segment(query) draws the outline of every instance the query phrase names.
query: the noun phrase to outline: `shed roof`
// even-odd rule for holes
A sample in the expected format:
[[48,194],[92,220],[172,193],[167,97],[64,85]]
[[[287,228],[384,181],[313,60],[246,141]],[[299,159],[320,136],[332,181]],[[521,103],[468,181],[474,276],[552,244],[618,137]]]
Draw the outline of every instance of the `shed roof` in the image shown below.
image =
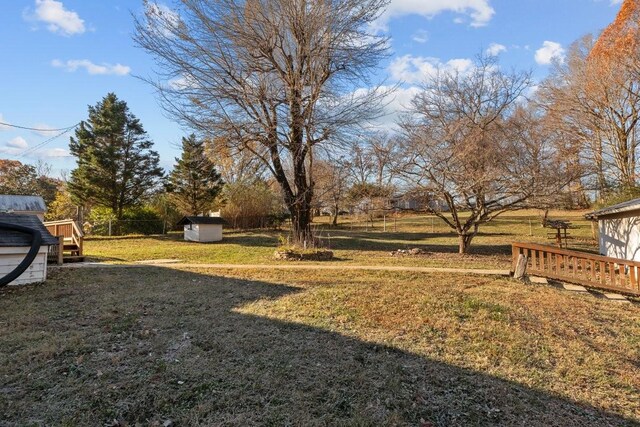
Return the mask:
[[188,216],[183,218],[176,224],[179,225],[197,224],[218,225],[225,225],[228,223],[224,219],[220,217],[198,216]]
[[[33,215],[22,215],[16,214],[0,213],[0,223],[6,223],[14,225],[18,225],[39,230],[42,236],[42,246],[58,244],[58,240],[52,236],[37,216]],[[0,247],[13,247],[30,246],[31,242],[31,238],[28,234],[12,231],[1,230],[0,235]]]
[[25,212],[46,212],[46,204],[41,196],[23,195],[0,195],[0,212],[20,211]]
[[614,205],[585,214],[585,218],[590,219],[596,219],[596,220],[600,217],[637,210],[640,210],[640,198],[635,199],[620,203]]

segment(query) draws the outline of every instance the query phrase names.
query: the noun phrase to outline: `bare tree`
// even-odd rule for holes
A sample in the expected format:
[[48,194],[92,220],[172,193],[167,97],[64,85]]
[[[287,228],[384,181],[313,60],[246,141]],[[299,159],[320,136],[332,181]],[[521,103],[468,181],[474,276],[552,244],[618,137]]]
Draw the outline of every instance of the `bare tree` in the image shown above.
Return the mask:
[[155,3],[146,2],[145,17],[136,20],[136,43],[155,57],[159,68],[158,77],[153,82],[167,111],[185,124],[210,135],[223,136],[240,150],[248,150],[265,164],[280,186],[292,218],[294,242],[311,240],[311,207],[314,189],[313,170],[314,147],[336,141],[360,123],[377,115],[384,93],[371,86],[371,71],[386,54],[387,40],[372,33],[370,24],[378,18],[388,0],[182,0],[180,9],[172,11]]
[[640,75],[635,75],[634,67],[640,67],[640,62],[636,54],[621,58],[602,56],[601,51],[594,49],[598,46],[593,36],[585,36],[570,47],[567,62],[556,64],[551,75],[541,86],[538,97],[548,113],[552,125],[566,135],[572,135],[577,143],[581,144],[580,157],[595,178],[595,188],[600,196],[606,195],[608,191],[622,187],[634,187],[637,183],[637,158],[640,141],[638,137],[638,129],[640,122]]
[[314,173],[316,180],[316,187],[315,198],[318,206],[330,208],[332,217],[332,226],[338,226],[338,217],[346,199],[349,185],[348,168],[347,163],[342,159],[334,160],[316,161],[314,165],[316,169]]
[[503,73],[493,58],[480,57],[469,72],[442,71],[427,81],[422,91],[412,100],[412,113],[401,123],[405,133],[405,150],[407,159],[402,171],[409,184],[439,198],[450,212],[442,212],[437,203],[429,204],[424,209],[439,217],[459,235],[459,253],[466,253],[481,224],[488,222],[505,212],[533,206],[567,183],[560,179],[560,166],[554,162],[552,139],[547,137],[535,114],[519,106],[519,102],[531,84],[530,74],[526,73]]

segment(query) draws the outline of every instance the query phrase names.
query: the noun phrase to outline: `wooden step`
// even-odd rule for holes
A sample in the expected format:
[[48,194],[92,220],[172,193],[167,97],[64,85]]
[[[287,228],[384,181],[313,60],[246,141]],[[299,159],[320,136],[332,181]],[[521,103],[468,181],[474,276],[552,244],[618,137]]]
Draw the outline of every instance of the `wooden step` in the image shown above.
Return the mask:
[[65,263],[84,262],[85,258],[85,256],[66,256],[66,254],[63,258],[63,263]]

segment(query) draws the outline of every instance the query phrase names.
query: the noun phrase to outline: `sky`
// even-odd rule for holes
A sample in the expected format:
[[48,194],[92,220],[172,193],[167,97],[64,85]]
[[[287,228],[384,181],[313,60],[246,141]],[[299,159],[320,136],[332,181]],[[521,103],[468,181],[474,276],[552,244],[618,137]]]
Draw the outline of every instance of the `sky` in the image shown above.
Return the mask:
[[[95,104],[111,91],[127,103],[131,112],[140,119],[161,157],[161,165],[169,170],[178,154],[180,138],[190,133],[169,118],[160,107],[153,90],[142,78],[153,75],[153,59],[133,43],[133,15],[142,14],[142,0],[0,0],[3,12],[0,16],[0,59],[0,157],[34,164],[39,161],[50,163],[54,175],[64,175],[75,167],[75,159],[68,153],[69,132],[61,136],[59,131],[41,131],[45,129],[64,129],[87,119],[87,107]],[[474,57],[483,52],[498,56],[504,69],[531,70],[537,82],[544,79],[553,60],[562,61],[566,50],[572,42],[587,33],[597,33],[612,22],[620,8],[621,0],[391,0],[387,10],[375,25],[374,30],[391,38],[391,56],[377,69],[377,77],[386,84],[401,84],[388,105],[389,115],[381,119],[380,126],[392,126],[396,111],[406,106],[422,80],[436,68],[465,69]],[[172,8],[172,0],[167,0],[160,3]],[[35,128],[39,131],[16,128],[15,126]]]

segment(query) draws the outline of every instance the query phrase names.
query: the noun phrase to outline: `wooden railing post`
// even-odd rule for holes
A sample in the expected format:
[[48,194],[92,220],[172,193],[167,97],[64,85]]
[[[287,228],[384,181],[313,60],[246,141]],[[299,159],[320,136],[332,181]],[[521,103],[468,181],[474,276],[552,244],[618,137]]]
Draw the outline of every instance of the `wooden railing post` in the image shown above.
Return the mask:
[[64,245],[64,237],[63,235],[59,235],[58,237],[57,235],[58,241],[57,264],[58,265],[63,265]]

